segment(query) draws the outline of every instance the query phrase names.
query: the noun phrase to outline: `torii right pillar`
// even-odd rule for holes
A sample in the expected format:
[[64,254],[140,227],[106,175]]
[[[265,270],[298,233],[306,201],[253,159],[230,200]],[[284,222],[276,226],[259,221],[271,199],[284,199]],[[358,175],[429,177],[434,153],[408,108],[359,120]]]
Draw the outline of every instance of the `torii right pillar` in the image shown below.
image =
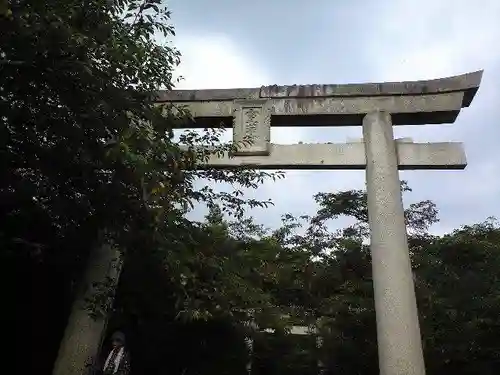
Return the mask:
[[362,125],[366,159],[366,179],[368,212],[370,232],[370,243],[378,344],[380,375],[426,375],[412,267],[410,259],[399,175],[399,162],[397,144],[394,138],[391,112],[373,111],[364,116]]
[[370,230],[370,244],[372,259],[372,271],[376,316],[380,374],[385,375],[425,375],[425,369],[412,271],[411,267],[398,169],[398,160],[390,113],[382,112],[372,112],[365,116],[363,122],[363,134],[367,161],[366,170],[366,178],[369,222]]

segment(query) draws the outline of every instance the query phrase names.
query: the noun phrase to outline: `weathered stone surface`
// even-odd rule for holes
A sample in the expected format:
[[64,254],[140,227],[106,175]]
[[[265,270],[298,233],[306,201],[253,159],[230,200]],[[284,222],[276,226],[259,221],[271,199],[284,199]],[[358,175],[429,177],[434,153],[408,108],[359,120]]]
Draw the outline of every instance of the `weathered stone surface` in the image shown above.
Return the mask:
[[[269,156],[240,156],[230,157],[226,155],[224,158],[212,157],[206,165],[200,167],[226,168],[249,167],[271,170],[304,169],[331,170],[335,169],[344,170],[360,170],[366,168],[365,146],[363,142],[353,142],[340,144],[306,144],[284,145],[271,144]],[[412,143],[404,140],[396,142],[399,170],[452,169],[464,169],[467,163],[463,145],[459,143]]]
[[292,85],[279,86],[275,85],[256,88],[221,89],[199,90],[185,90],[159,91],[158,96],[158,102],[173,101],[207,101],[222,100],[295,97],[294,98],[328,97],[388,96],[415,95],[423,95],[445,93],[460,91],[464,93],[462,107],[469,106],[479,87],[482,78],[483,70],[456,76],[430,80],[395,82],[352,84]]
[[186,123],[186,126],[199,128],[224,126],[231,127],[233,123],[232,119],[239,107],[235,102],[242,100],[267,100],[267,106],[271,113],[271,126],[330,126],[361,125],[365,114],[375,111],[391,112],[393,125],[405,125],[454,123],[462,107],[469,106],[481,83],[482,71],[457,76],[426,81],[419,81],[334,85],[313,85],[269,86],[260,88],[205,90],[176,90],[159,93],[158,104],[167,102],[186,106],[194,119],[194,123]]
[[464,101],[463,106],[468,106],[472,100],[480,84],[483,71],[478,71],[461,75],[431,80],[396,82],[370,83],[360,84],[331,84],[313,85],[269,86],[261,88],[260,96],[272,98],[279,97],[298,97],[302,98],[315,97],[342,97],[357,96],[422,95],[435,94],[460,91],[465,92]]
[[368,213],[370,230],[370,244],[372,263],[372,271],[376,317],[380,375],[425,375],[425,369],[412,271],[410,260],[398,170],[398,164],[402,162],[399,152],[401,147],[413,147],[415,144],[394,142],[393,128],[390,113],[374,112],[366,115],[363,125],[363,134],[367,165],[366,172]]
[[[267,99],[266,106],[269,110],[271,115],[271,126],[326,126],[361,125],[364,114],[378,110],[394,114],[394,125],[411,124],[421,124],[454,122],[462,106],[464,92],[452,92],[448,93],[423,95],[417,96],[389,96],[312,98],[287,98]],[[221,125],[221,120],[225,118],[229,120],[222,122],[226,126],[231,126],[233,117],[241,106],[238,101],[198,101],[181,103],[195,119],[202,119],[199,125],[203,127],[210,126],[217,127]],[[189,126],[198,127],[196,123]]]
[[242,101],[235,101],[233,133],[233,142],[237,149],[235,155],[268,155],[270,142],[271,114],[270,109],[266,104],[266,100],[246,100]]
[[439,95],[407,96],[390,96],[334,98],[311,98],[289,99],[277,99],[271,100],[272,113],[276,115],[324,115],[365,114],[376,110],[383,111],[390,113],[411,113],[426,112],[455,111],[460,109],[463,97],[463,92],[457,92]]
[[[463,92],[448,93],[450,94],[417,96],[383,96],[364,98],[330,98],[286,99],[268,99],[268,105],[272,115],[292,116],[296,115],[351,114],[363,114],[377,110],[396,113],[439,112],[443,111],[460,110],[463,97]],[[242,104],[232,101],[206,101],[204,102],[193,102],[185,104],[193,117],[220,117],[233,116],[235,111]]]

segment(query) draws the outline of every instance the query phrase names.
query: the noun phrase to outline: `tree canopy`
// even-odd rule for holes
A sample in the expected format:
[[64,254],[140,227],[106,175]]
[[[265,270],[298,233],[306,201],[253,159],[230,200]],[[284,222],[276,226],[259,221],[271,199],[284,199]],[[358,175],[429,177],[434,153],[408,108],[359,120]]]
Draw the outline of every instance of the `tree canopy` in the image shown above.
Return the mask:
[[[134,263],[135,272],[125,270],[118,299],[115,326],[129,326],[140,337],[136,355],[140,358],[141,348],[158,348],[160,362],[168,355],[168,372],[192,374],[208,368],[215,373],[244,372],[249,353],[244,351],[243,336],[248,335],[256,340],[256,350],[253,354],[254,372],[260,374],[316,372],[317,359],[324,363],[326,373],[340,372],[378,374],[377,346],[369,245],[367,239],[366,191],[346,191],[334,193],[321,193],[316,196],[318,214],[296,218],[285,214],[281,228],[269,231],[248,217],[243,220],[226,220],[216,207],[211,210],[202,226],[213,235],[210,251],[201,250],[203,262],[193,260],[192,276],[183,290],[160,283],[143,288],[134,283],[146,279],[138,274],[146,269]],[[430,374],[451,371],[461,374],[468,374],[480,371],[493,374],[498,358],[498,344],[494,337],[499,331],[498,309],[500,305],[496,292],[500,286],[496,274],[500,266],[500,225],[493,219],[471,226],[465,226],[445,236],[430,235],[427,230],[431,224],[438,221],[438,212],[434,202],[424,201],[407,205],[406,214],[427,368]],[[174,302],[179,295],[182,301],[190,295],[200,300],[199,306],[208,309],[196,323],[181,323],[175,319],[180,310]],[[228,304],[253,308],[260,328],[272,327],[277,331],[272,339],[261,332],[249,330],[241,316],[228,314],[229,308],[217,309]],[[294,325],[315,325],[323,339],[323,347],[314,352],[314,340],[307,343],[287,334],[287,328]],[[144,300],[134,308],[127,304],[136,299],[127,292],[130,284],[134,284],[136,293],[150,291],[144,298],[151,301],[146,314]],[[329,221],[346,215],[354,220],[352,226],[332,232]],[[161,364],[150,357],[142,371],[161,373]],[[228,293],[217,295],[217,291],[237,282],[240,286],[236,295]],[[158,303],[165,294],[171,296],[171,302],[159,307]],[[240,304],[245,292],[253,306]],[[213,263],[220,265],[221,272],[213,272]],[[409,188],[403,181],[402,190],[408,192]],[[170,349],[176,343],[178,350]]]
[[[22,281],[33,279],[38,284],[34,291],[27,285],[16,293],[33,293],[31,305],[23,309],[25,322],[33,321],[32,331],[35,342],[46,337],[60,337],[70,302],[90,248],[110,241],[122,250],[126,258],[138,255],[158,258],[170,277],[180,280],[182,266],[190,261],[190,254],[182,250],[196,239],[197,224],[185,219],[186,209],[197,202],[211,204],[219,203],[234,215],[241,215],[245,207],[267,204],[242,197],[241,188],[256,187],[264,178],[276,176],[256,171],[230,171],[198,170],[197,166],[209,156],[207,151],[196,146],[211,145],[211,152],[224,152],[233,146],[219,142],[221,128],[198,133],[188,131],[181,136],[183,148],[174,140],[173,130],[185,125],[189,115],[181,109],[156,105],[155,96],[158,89],[172,89],[174,72],[181,54],[169,43],[174,30],[169,21],[170,14],[161,0],[112,0],[66,1],[2,0],[0,4],[0,138],[3,145],[0,149],[1,245],[6,278]],[[230,193],[218,192],[210,184],[229,183],[235,188]],[[33,320],[29,309],[40,309],[38,316]],[[194,184],[202,177],[207,185]],[[51,326],[47,321],[60,322]]]

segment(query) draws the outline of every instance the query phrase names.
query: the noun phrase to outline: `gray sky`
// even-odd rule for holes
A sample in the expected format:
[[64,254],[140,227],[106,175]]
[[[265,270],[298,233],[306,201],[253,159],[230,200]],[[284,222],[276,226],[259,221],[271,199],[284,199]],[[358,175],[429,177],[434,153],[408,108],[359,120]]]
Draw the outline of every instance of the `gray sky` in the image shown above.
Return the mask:
[[[400,178],[407,180],[415,192],[405,196],[405,204],[430,198],[439,206],[441,222],[432,228],[435,233],[448,232],[461,225],[479,222],[490,216],[500,216],[500,106],[500,0],[352,0],[348,1],[316,0],[169,0],[172,20],[177,32],[174,42],[184,56],[179,72],[185,79],[178,88],[212,88],[257,87],[270,84],[350,83],[428,79],[444,77],[481,69],[485,70],[481,87],[471,107],[463,110],[455,124],[395,127],[395,137],[411,137],[417,142],[446,141],[464,141],[469,164],[465,171],[404,171]],[[259,222],[272,227],[279,225],[281,215],[288,212],[298,215],[315,212],[314,193],[364,188],[364,171],[291,171],[284,180],[266,183],[256,191],[248,193],[262,199],[271,198],[276,206],[253,213]],[[343,128],[281,128],[272,130],[272,143],[323,142],[344,142],[347,137],[361,137],[361,127]]]

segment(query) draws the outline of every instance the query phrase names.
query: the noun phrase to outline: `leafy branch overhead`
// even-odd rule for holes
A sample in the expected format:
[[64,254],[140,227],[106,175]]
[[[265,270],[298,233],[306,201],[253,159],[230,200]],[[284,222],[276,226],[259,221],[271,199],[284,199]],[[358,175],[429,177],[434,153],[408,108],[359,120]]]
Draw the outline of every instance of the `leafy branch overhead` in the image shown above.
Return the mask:
[[[270,230],[255,223],[253,219],[227,220],[219,206],[212,206],[203,223],[199,223],[200,236],[193,243],[193,247],[185,250],[188,261],[181,263],[186,267],[177,273],[180,279],[171,282],[168,295],[177,302],[174,309],[168,304],[161,307],[157,303],[162,299],[150,289],[148,316],[154,311],[160,321],[166,316],[214,322],[231,322],[235,328],[259,340],[260,334],[254,329],[273,328],[282,335],[293,324],[314,324],[323,337],[324,346],[319,354],[327,368],[360,373],[378,373],[374,309],[369,248],[359,235],[347,235],[345,230],[336,231],[315,219],[325,207],[320,204],[317,216],[296,218],[285,214],[280,229]],[[463,373],[486,366],[487,359],[478,359],[481,354],[491,361],[498,346],[491,331],[498,323],[495,313],[499,307],[494,291],[498,286],[497,270],[499,263],[500,227],[492,220],[472,226],[463,228],[443,237],[424,235],[419,231],[409,236],[426,353],[429,368],[436,373],[452,368],[467,358]],[[365,204],[364,195],[351,191],[329,194],[330,202],[343,202],[336,205],[337,213],[354,219],[356,226],[365,223],[356,216]],[[144,314],[144,298],[135,308],[125,282],[122,286],[122,313],[133,310],[138,315]],[[435,206],[427,211],[420,211],[427,227],[436,219]],[[130,284],[140,280],[140,270],[128,274]],[[414,208],[425,210],[425,204],[416,203],[408,206],[407,213]],[[288,346],[294,339],[285,335],[283,339]],[[187,372],[194,371],[195,363],[186,365]],[[264,354],[254,353],[254,361]]]
[[[1,18],[0,51],[2,78],[0,84],[1,134],[3,142],[2,160],[5,165],[1,188],[5,201],[13,203],[5,214],[18,239],[42,245],[51,239],[41,238],[37,231],[28,230],[29,223],[43,222],[58,240],[66,243],[77,237],[86,237],[90,244],[100,240],[99,232],[105,232],[124,249],[129,249],[136,236],[157,238],[174,223],[188,223],[183,218],[186,207],[192,206],[194,202],[221,203],[230,214],[241,215],[244,207],[268,204],[242,197],[241,188],[258,186],[265,178],[280,176],[256,171],[231,171],[197,170],[197,166],[208,157],[207,151],[200,151],[199,145],[209,144],[213,153],[228,151],[231,146],[220,143],[221,128],[200,133],[186,131],[181,137],[184,147],[175,141],[173,131],[186,123],[187,112],[154,104],[155,94],[160,88],[169,89],[174,85],[173,73],[180,61],[180,53],[168,41],[175,31],[169,21],[170,13],[160,0],[93,0],[82,7],[80,0],[61,2],[8,1],[9,17]],[[234,191],[222,193],[208,187],[210,182],[224,182],[236,186]],[[198,179],[205,179],[206,187],[194,183]],[[39,253],[42,258],[49,252]]]
[[[228,215],[241,217],[246,207],[266,206],[270,202],[244,198],[242,189],[257,187],[266,178],[280,178],[279,174],[250,171],[199,170],[198,166],[212,153],[225,152],[233,146],[220,143],[221,128],[199,133],[185,130],[179,144],[173,133],[188,123],[188,114],[178,108],[156,105],[154,96],[159,89],[170,89],[175,85],[174,72],[180,61],[180,54],[170,40],[174,32],[165,3],[155,0],[95,0],[41,1],[19,0],[0,3],[0,140],[2,222],[0,233],[3,263],[29,277],[58,281],[45,290],[26,294],[45,295],[58,302],[45,307],[51,316],[68,310],[91,248],[112,242],[122,250],[126,264],[143,261],[161,268],[159,275],[182,291],[183,280],[191,275],[185,271],[198,259],[200,266],[217,269],[217,264],[198,253],[202,241],[211,239],[197,223],[187,219],[185,213],[196,203],[221,206]],[[235,190],[221,192],[211,187],[218,183],[230,184]],[[195,316],[197,301],[190,299],[185,304]],[[46,326],[41,313],[39,317],[25,317],[26,322],[36,318],[39,326]],[[61,334],[63,317],[55,325]],[[199,145],[210,145],[211,149],[200,149]]]

